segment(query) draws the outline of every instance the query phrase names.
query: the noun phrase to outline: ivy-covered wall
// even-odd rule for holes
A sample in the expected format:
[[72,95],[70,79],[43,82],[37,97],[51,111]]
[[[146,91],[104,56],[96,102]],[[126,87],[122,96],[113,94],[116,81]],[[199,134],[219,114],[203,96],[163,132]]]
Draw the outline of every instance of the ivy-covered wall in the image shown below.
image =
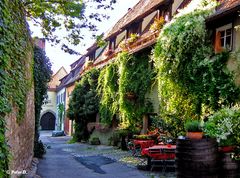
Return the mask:
[[[33,154],[34,121],[34,104],[33,81],[32,69],[33,59],[32,45],[27,24],[21,4],[20,0],[14,0],[10,1],[6,0],[2,0],[0,3],[0,60],[0,126],[0,146],[1,150],[0,159],[0,177],[7,177],[6,170],[24,170],[30,165]],[[12,178],[18,175],[11,175]],[[10,154],[10,162],[8,160]],[[10,153],[8,153],[8,149]]]
[[154,57],[155,67],[158,72],[157,78],[158,80],[158,85],[160,105],[160,115],[169,125],[173,126],[172,135],[177,136],[180,132],[185,130],[183,126],[185,121],[191,119],[203,119],[224,107],[230,107],[239,102],[240,93],[240,89],[235,85],[234,80],[235,74],[229,71],[226,64],[232,54],[227,51],[215,54],[206,26],[205,19],[214,12],[213,10],[216,6],[216,1],[193,1],[200,3],[195,8],[189,7],[182,11],[169,23],[164,26],[161,32],[157,43],[154,49]]

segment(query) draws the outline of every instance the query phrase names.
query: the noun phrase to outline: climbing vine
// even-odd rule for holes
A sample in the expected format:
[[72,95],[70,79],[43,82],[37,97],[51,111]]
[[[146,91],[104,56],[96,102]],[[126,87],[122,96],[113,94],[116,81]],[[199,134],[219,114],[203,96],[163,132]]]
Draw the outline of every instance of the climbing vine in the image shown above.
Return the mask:
[[14,108],[17,112],[17,121],[20,123],[24,116],[26,109],[26,98],[27,93],[32,85],[32,73],[26,73],[32,70],[31,60],[32,50],[29,33],[26,23],[23,11],[19,5],[19,1],[17,0],[10,1],[2,0],[0,3],[0,59],[0,96],[0,147],[1,151],[0,158],[0,177],[8,177],[6,171],[8,168],[8,160],[9,156],[8,147],[6,143],[5,134],[5,118],[8,113]]
[[117,56],[116,61],[110,64],[103,69],[101,71],[98,81],[98,93],[100,97],[100,113],[101,121],[111,123],[112,119],[115,114],[119,114],[121,127],[126,128],[132,128],[137,125],[141,124],[143,115],[147,113],[152,112],[153,108],[151,103],[145,97],[147,92],[151,87],[153,76],[153,72],[150,66],[149,61],[149,57],[142,53],[135,55],[131,55],[126,52],[122,52]]
[[[154,55],[155,67],[158,72],[158,80],[160,104],[160,113],[163,118],[170,122],[174,119],[180,119],[182,120],[190,118],[196,119],[209,114],[224,106],[232,105],[239,97],[239,89],[235,86],[232,74],[227,70],[226,63],[229,56],[229,52],[223,52],[219,54],[214,53],[205,25],[205,20],[215,6],[215,1],[209,1],[209,2],[200,0],[197,8],[193,9],[186,8],[185,11],[180,12],[172,21],[163,28],[154,50]],[[180,125],[176,123],[175,127],[180,127]]]
[[101,70],[98,81],[98,86],[97,91],[98,89],[98,94],[100,97],[100,106],[99,111],[100,109],[100,114],[101,122],[107,123],[110,124],[115,113],[116,114],[119,110],[119,106],[118,102],[119,98],[118,89],[119,91],[118,81],[119,77],[118,70],[118,66],[116,62],[112,62],[114,63],[111,63],[103,69]]
[[141,54],[134,56],[124,52],[118,55],[116,61],[110,64],[100,71],[100,75],[98,81],[98,93],[100,97],[100,115],[101,121],[110,124],[115,114],[120,114],[121,119],[120,123],[123,128],[132,127],[139,124],[142,119],[143,114],[147,113],[152,111],[152,106],[150,102],[145,99],[146,92],[147,92],[151,85],[153,73],[149,65],[148,56]]
[[141,122],[143,114],[151,112],[153,108],[151,103],[145,98],[146,92],[150,89],[153,77],[153,73],[150,67],[149,62],[149,57],[143,53],[140,53],[135,55],[131,55],[125,52],[118,54],[117,60],[119,67],[119,111],[121,118],[121,123],[123,127],[135,126]]
[[70,103],[69,104],[69,108],[67,112],[67,115],[70,119],[75,121],[75,127],[74,140],[76,141],[87,140],[89,136],[89,134],[87,130],[87,124],[90,122],[95,122],[96,118],[96,113],[98,112],[99,104],[99,98],[96,91],[99,72],[97,69],[93,69],[88,72],[82,76],[81,80],[79,82],[76,86],[71,95]]

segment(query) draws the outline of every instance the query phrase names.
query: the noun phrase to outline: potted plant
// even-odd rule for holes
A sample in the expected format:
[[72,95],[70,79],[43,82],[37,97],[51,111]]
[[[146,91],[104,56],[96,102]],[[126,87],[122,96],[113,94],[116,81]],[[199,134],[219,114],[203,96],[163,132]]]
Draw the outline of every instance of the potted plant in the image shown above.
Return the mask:
[[197,120],[191,120],[187,121],[184,125],[185,129],[187,132],[186,136],[191,139],[201,139],[203,135],[202,129],[201,122]]
[[124,40],[120,42],[119,45],[120,49],[124,51],[128,50],[127,49],[127,47],[126,40]]
[[89,60],[88,59],[85,63],[85,68],[90,67],[93,65],[93,61]]
[[123,50],[127,50],[136,40],[137,42],[138,37],[139,39],[139,34],[133,33],[132,33],[128,39],[124,40],[121,42],[120,41],[119,47]]
[[240,109],[238,108],[223,108],[209,117],[209,119],[206,123],[204,127],[204,131],[207,136],[216,138],[217,141],[219,146],[218,148],[219,152],[219,160],[220,170],[219,174],[223,177],[228,177],[229,174],[234,175],[231,177],[238,177],[239,173],[239,164],[240,162],[238,160],[240,156],[239,152],[240,140]]
[[150,31],[153,32],[160,30],[163,26],[165,22],[165,20],[163,16],[159,17],[161,18],[155,18],[153,23],[150,27]]
[[127,44],[130,45],[134,43],[139,37],[139,34],[133,33],[131,35],[130,33],[130,38],[127,39]]
[[211,137],[216,138],[217,141],[219,145],[219,151],[224,152],[233,152],[237,145],[240,145],[240,132],[239,134],[240,121],[239,116],[240,118],[240,110],[236,108],[224,108],[210,116],[204,127],[204,131],[207,136]]

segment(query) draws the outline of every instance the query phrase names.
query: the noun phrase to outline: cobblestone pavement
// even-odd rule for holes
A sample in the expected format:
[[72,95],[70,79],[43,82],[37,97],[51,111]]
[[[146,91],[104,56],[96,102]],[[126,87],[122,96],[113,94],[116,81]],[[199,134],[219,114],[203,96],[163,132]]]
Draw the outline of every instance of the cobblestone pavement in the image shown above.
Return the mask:
[[42,130],[40,138],[47,147],[47,153],[44,158],[39,160],[37,174],[44,178],[111,178],[126,178],[124,177],[133,178],[163,178],[167,177],[171,178],[175,178],[174,173],[165,173],[163,176],[160,171],[142,171],[137,169],[136,165],[144,161],[140,158],[137,158],[132,156],[130,152],[121,150],[117,148],[111,146],[107,146],[101,145],[97,146],[81,143],[68,144],[67,142],[71,137],[66,136],[62,137],[51,137],[51,132],[43,131]]

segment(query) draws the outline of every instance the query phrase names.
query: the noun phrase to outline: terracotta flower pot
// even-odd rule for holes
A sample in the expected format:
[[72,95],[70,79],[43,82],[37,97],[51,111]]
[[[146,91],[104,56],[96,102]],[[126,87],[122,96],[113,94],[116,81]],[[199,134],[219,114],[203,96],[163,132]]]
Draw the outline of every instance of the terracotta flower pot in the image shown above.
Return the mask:
[[187,135],[186,136],[190,139],[202,139],[203,133],[204,132],[187,132]]

